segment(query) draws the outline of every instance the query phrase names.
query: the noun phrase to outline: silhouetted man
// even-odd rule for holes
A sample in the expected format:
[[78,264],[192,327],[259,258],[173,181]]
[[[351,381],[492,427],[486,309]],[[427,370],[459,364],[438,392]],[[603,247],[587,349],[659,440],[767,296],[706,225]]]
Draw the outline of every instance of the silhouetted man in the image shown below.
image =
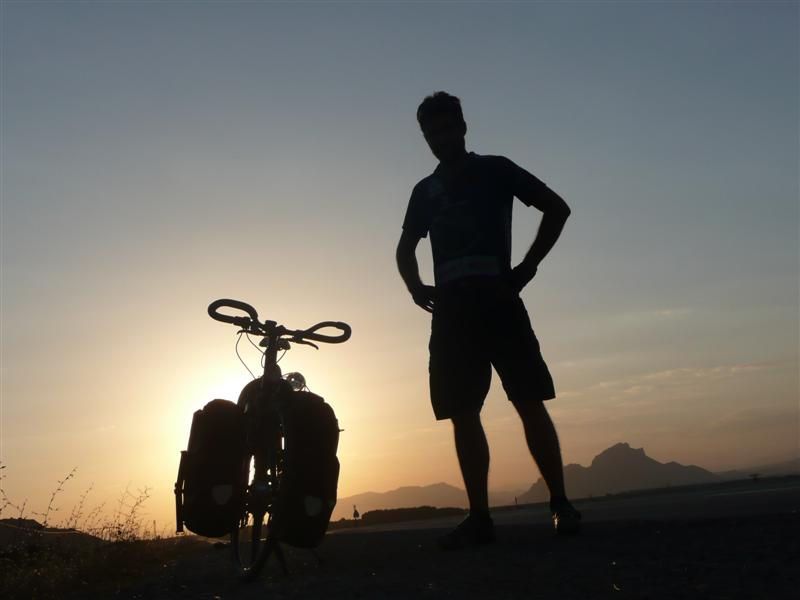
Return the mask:
[[[431,399],[436,420],[451,419],[454,428],[455,446],[470,505],[469,517],[438,541],[445,550],[495,541],[488,503],[489,449],[479,415],[490,385],[492,365],[497,370],[508,397],[522,419],[528,446],[550,491],[550,506],[556,530],[560,533],[577,532],[581,514],[571,506],[564,491],[562,462],[557,435],[543,402],[555,397],[554,385],[519,293],[534,278],[539,264],[557,241],[570,210],[565,202],[544,183],[505,157],[479,155],[465,150],[466,125],[458,98],[439,91],[422,101],[416,115],[424,137],[440,165],[415,186],[410,199],[396,255],[399,271],[415,303],[432,314],[429,370]],[[544,213],[534,243],[520,264],[511,268],[511,217],[514,196]],[[435,287],[421,282],[415,251],[419,241],[430,233],[433,256]]]

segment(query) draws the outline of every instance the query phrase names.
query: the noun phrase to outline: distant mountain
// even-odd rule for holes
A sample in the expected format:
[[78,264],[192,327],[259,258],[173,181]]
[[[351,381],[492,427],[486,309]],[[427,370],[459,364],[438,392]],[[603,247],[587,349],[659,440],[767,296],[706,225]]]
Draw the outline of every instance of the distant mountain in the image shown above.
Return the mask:
[[796,458],[791,460],[778,463],[774,463],[743,469],[737,469],[716,473],[719,477],[726,480],[741,479],[749,478],[753,474],[757,474],[761,477],[779,476],[786,475],[796,475],[800,474],[800,458]]
[[[661,463],[647,456],[643,449],[633,449],[626,443],[619,443],[596,455],[589,467],[576,464],[566,465],[564,469],[565,484],[570,498],[577,498],[602,495],[633,490],[714,482],[720,480],[715,474],[696,466],[685,466],[675,462]],[[540,479],[518,499],[520,503],[530,503],[548,501],[549,493],[544,480]]]
[[800,458],[796,458],[788,461],[760,466],[750,472],[754,473],[758,473],[762,476],[796,475],[800,473]]
[[519,497],[522,496],[525,491],[524,485],[514,489],[489,489],[489,500],[490,506],[507,506],[514,505],[516,498],[519,502]]
[[426,505],[436,507],[467,507],[467,499],[465,491],[445,483],[438,483],[425,486],[408,486],[381,493],[373,492],[368,492],[338,499],[337,503],[332,516],[333,521],[342,518],[352,518],[354,504],[361,514],[371,510],[413,507]]
[[[565,465],[564,472],[566,487],[571,498],[578,498],[654,488],[710,483],[732,479],[748,478],[754,472],[763,477],[769,476],[800,473],[800,458],[782,463],[715,474],[698,466],[680,464],[676,462],[661,463],[647,456],[642,448],[636,449],[625,443],[618,443],[599,453],[588,467],[576,464]],[[467,507],[467,499],[465,490],[443,483],[424,486],[408,486],[382,493],[369,492],[338,499],[332,519],[351,518],[354,503],[361,514],[371,510],[426,506],[441,507]],[[520,504],[548,501],[550,492],[540,477],[527,491],[499,490],[490,490],[490,505],[496,506],[513,504],[515,496]]]

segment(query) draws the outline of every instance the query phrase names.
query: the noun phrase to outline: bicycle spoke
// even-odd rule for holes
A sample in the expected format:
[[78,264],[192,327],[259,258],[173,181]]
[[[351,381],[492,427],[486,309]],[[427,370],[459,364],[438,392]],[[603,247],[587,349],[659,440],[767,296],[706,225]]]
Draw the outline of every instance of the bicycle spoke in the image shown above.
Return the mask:
[[262,517],[254,519],[254,523],[251,530],[251,562],[255,562],[262,544],[261,535],[263,515]]

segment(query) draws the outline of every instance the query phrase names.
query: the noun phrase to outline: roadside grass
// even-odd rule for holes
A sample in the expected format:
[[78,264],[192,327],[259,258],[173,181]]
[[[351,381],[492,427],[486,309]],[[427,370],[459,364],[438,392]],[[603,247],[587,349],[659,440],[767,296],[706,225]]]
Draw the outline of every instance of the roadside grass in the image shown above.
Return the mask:
[[178,555],[178,548],[198,541],[185,538],[168,538],[145,525],[143,508],[152,490],[145,488],[132,492],[128,488],[121,494],[113,511],[106,512],[105,502],[89,509],[87,501],[93,486],[87,488],[63,520],[54,523],[55,516],[59,511],[56,502],[69,481],[75,478],[77,468],[58,481],[45,510],[36,513],[28,508],[28,499],[16,503],[7,495],[4,485],[6,465],[0,464],[0,598],[61,598],[87,590],[107,589],[113,594],[114,589],[165,566]]
[[0,554],[0,597],[9,599],[22,598],[38,599],[80,597],[110,597],[131,586],[174,566],[177,561],[198,552],[208,552],[209,544],[193,537],[113,542],[103,545],[75,550],[66,545],[36,543],[17,547],[12,551]]

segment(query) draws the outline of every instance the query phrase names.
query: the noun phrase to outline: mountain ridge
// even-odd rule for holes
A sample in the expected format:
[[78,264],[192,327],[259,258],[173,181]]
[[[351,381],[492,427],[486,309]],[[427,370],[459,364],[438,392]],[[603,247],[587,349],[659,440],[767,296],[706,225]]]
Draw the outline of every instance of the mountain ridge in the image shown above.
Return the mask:
[[[606,449],[594,457],[589,467],[576,464],[569,464],[564,467],[564,481],[570,497],[575,498],[588,497],[630,491],[682,485],[708,483],[721,480],[714,473],[695,465],[683,465],[674,461],[662,463],[648,456],[643,448],[632,448],[628,443],[620,442]],[[549,499],[549,491],[541,476],[526,492],[519,497],[519,501],[525,503],[542,502]]]
[[[610,446],[596,455],[588,466],[572,463],[564,467],[566,487],[571,498],[578,498],[654,488],[715,482],[739,477],[743,471],[733,471],[717,474],[695,465],[684,465],[675,461],[662,463],[648,456],[643,448],[634,448],[624,441]],[[436,507],[466,507],[468,503],[464,489],[442,482],[417,486],[407,485],[383,492],[364,492],[339,499],[332,519],[351,518],[354,503],[361,514],[370,510],[413,507],[426,505]],[[501,491],[490,490],[490,502],[493,506],[511,504],[516,500],[520,503],[542,502],[549,499],[549,490],[540,478],[526,489],[522,485],[517,493],[509,489]],[[761,472],[767,474],[772,472],[765,467]]]
[[464,490],[443,482],[433,484],[418,486],[403,486],[384,492],[366,492],[338,499],[332,518],[334,520],[342,518],[351,518],[354,504],[362,514],[371,510],[383,509],[404,508],[427,505],[437,507],[467,507],[467,498]]

